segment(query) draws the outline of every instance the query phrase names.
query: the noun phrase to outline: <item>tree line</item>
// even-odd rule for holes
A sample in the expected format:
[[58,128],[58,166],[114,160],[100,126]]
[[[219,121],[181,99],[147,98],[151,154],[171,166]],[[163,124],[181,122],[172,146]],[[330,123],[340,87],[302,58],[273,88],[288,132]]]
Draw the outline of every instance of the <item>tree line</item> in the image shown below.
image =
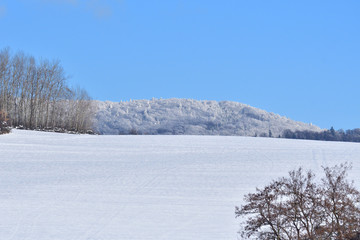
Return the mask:
[[10,132],[10,128],[8,127],[7,123],[9,120],[6,113],[2,111],[0,111],[0,135],[3,134],[9,133]]
[[289,172],[289,176],[273,181],[268,185],[261,189],[256,189],[256,193],[251,193],[245,196],[245,205],[236,208],[235,212],[236,216],[244,219],[240,233],[243,238],[270,239],[287,240],[298,239],[356,240],[360,239],[360,192],[346,179],[348,170],[352,167],[346,163],[338,166],[323,168],[325,174],[320,183],[315,181],[315,176],[311,171],[305,172],[300,168],[296,170]]
[[325,130],[320,132],[306,131],[297,131],[285,130],[282,135],[283,138],[298,139],[320,140],[325,141],[335,141],[356,142],[360,142],[360,130],[359,128],[347,130],[345,131],[341,129],[339,130],[335,130],[332,126],[329,130]]
[[36,60],[32,55],[27,55],[20,51],[12,54],[9,48],[0,50],[0,111],[6,114],[4,117],[10,119],[9,125],[16,126],[22,126],[27,129],[59,129],[80,132],[84,132],[92,127],[91,118],[93,114],[91,99],[85,89],[77,88],[70,88],[67,84],[67,77],[63,68],[59,60],[55,60],[51,61],[47,59]]

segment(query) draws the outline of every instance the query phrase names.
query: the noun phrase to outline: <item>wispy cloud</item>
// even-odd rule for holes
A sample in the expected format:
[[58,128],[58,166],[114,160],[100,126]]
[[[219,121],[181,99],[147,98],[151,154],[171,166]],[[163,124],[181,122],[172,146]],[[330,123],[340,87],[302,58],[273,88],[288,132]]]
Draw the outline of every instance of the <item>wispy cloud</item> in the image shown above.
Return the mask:
[[108,4],[104,3],[104,1],[98,0],[92,0],[87,3],[87,8],[92,12],[93,12],[96,17],[101,18],[105,18],[109,17],[113,14],[112,9],[112,7]]
[[107,18],[111,16],[112,17],[114,4],[120,4],[124,1],[122,0],[115,0],[111,1],[101,0],[42,0],[42,2],[46,3],[71,5],[71,6],[80,8],[86,11],[88,11],[98,18]]
[[78,5],[79,1],[77,0],[41,0],[44,2],[49,3],[64,4],[69,4],[74,6]]
[[5,6],[1,5],[0,6],[0,18],[4,17],[6,14],[7,10]]

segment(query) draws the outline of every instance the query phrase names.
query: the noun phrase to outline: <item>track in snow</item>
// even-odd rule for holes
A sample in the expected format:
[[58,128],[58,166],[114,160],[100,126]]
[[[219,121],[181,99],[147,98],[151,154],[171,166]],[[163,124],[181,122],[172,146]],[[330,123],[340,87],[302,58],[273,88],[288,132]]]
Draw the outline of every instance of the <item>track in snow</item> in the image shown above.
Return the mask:
[[244,194],[264,185],[272,179],[286,175],[288,171],[300,166],[321,172],[321,165],[332,165],[346,161],[353,162],[353,168],[349,176],[359,188],[360,172],[360,144],[352,143],[309,141],[261,138],[202,136],[95,136],[73,135],[14,130],[12,134],[0,136],[0,239],[17,240],[35,239],[40,240],[108,240],[129,239],[144,240],[237,239],[238,222],[234,217],[234,205],[240,205]]

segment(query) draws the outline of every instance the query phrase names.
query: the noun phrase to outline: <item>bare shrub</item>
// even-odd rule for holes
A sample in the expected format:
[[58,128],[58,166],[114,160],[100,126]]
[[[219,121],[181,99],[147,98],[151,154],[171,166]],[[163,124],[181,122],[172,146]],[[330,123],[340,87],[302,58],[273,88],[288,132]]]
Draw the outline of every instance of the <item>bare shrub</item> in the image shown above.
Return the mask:
[[315,182],[315,175],[310,171],[304,172],[302,168],[289,172],[289,176],[277,180],[272,182],[268,185],[261,189],[256,189],[256,193],[250,193],[246,195],[244,200],[246,204],[240,207],[236,207],[235,211],[236,217],[242,217],[244,220],[240,233],[242,238],[269,239],[315,239],[348,240],[359,239],[360,231],[360,192],[354,188],[353,183],[346,179],[347,173],[351,168],[350,164],[346,163],[332,167],[323,167],[325,177],[321,179],[320,183]]

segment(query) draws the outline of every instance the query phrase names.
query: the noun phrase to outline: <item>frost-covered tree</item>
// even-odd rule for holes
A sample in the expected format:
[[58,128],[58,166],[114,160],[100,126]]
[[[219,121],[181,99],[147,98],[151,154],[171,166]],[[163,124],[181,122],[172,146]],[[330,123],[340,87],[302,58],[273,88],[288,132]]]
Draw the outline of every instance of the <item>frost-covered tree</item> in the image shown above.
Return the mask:
[[94,124],[95,129],[100,133],[107,134],[129,134],[135,129],[138,134],[175,134],[198,135],[216,135],[267,136],[271,128],[271,136],[280,136],[285,129],[298,130],[305,130],[320,131],[321,129],[315,126],[299,122],[293,121],[285,117],[246,105],[238,102],[222,101],[221,102],[213,101],[186,99],[174,99],[135,100],[123,102],[104,102],[96,101],[96,105],[97,109]]

